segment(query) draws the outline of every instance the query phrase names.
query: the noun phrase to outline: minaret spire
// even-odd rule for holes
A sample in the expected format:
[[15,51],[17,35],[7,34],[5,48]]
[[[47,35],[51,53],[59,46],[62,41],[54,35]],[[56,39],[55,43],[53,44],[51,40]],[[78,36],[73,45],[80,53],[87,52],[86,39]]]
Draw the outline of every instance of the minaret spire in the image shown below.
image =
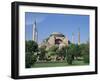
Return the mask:
[[35,22],[33,24],[33,41],[37,42],[38,40],[38,33],[36,25],[36,19]]
[[72,42],[74,45],[74,33],[72,33]]
[[78,45],[80,45],[80,28],[78,28]]

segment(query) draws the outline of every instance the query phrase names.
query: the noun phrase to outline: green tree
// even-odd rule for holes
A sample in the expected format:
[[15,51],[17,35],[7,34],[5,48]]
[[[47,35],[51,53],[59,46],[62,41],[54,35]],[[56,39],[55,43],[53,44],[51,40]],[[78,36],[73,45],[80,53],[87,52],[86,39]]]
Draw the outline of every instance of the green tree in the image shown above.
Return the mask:
[[38,44],[36,42],[32,41],[25,41],[25,66],[26,68],[30,68],[36,61],[37,55],[36,55],[38,52]]
[[81,54],[80,45],[76,44],[74,50],[74,56],[76,59],[77,60],[79,59],[77,58],[81,56]]
[[39,53],[40,51],[39,56],[39,60],[45,60],[46,51],[46,47],[45,46],[41,46],[39,49]]
[[49,56],[58,54],[55,52],[58,50],[58,46],[55,45],[51,47],[48,49],[48,54]]
[[83,61],[86,63],[89,63],[89,43],[85,43],[87,44],[82,44],[81,47],[81,56],[83,57]]
[[51,51],[56,52],[56,51],[58,48],[58,46],[54,45],[51,47],[50,47],[48,51]]
[[68,64],[72,64],[72,63],[74,59],[75,47],[75,45],[74,44],[70,44],[68,48],[67,49],[66,59]]
[[66,54],[67,47],[62,47],[62,48],[57,50],[56,52],[58,56],[63,57],[64,57],[65,60]]
[[36,55],[33,54],[29,52],[27,52],[25,56],[25,66],[26,68],[30,68],[36,61]]
[[56,45],[54,45],[47,50],[47,54],[46,58],[47,56],[46,60],[48,61],[52,60],[52,56],[55,56],[57,54],[56,50],[57,52],[58,46]]
[[38,44],[34,41],[28,40],[30,41],[26,41],[25,44],[25,51],[28,52],[32,53],[33,52],[37,52],[38,50]]

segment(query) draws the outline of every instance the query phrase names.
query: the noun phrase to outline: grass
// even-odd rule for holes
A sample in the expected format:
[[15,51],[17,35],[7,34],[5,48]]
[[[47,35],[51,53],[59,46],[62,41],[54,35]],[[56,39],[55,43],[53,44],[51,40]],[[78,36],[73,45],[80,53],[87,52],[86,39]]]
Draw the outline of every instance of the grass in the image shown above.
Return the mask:
[[66,62],[65,61],[61,62],[36,62],[32,67],[32,68],[41,67],[55,67],[68,66],[72,66],[85,65],[89,65],[83,62],[84,61],[79,61],[75,60],[75,62],[74,60],[72,65],[70,65]]

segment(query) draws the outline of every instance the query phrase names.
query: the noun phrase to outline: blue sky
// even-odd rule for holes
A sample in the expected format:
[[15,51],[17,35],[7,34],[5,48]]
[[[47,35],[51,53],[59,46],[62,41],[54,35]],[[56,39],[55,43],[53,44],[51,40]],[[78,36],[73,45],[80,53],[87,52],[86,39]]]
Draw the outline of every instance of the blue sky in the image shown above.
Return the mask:
[[74,40],[76,44],[78,40],[78,30],[80,27],[80,39],[81,43],[85,43],[88,40],[89,36],[89,16],[87,15],[81,15],[65,14],[59,14],[43,13],[37,13],[29,12],[25,12],[25,39],[28,40],[32,40],[32,23],[33,25],[36,19],[37,25],[38,26],[36,26],[38,30],[38,41],[39,43],[43,41],[45,38],[49,37],[49,35],[53,32],[60,32],[66,36],[67,36],[70,41],[72,41],[72,33],[74,33]]

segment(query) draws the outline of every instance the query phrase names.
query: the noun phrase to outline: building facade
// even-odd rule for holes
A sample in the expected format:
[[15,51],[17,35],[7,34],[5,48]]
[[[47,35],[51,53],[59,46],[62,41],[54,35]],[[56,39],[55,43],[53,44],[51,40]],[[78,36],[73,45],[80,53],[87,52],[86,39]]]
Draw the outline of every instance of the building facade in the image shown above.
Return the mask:
[[63,46],[68,46],[68,38],[66,37],[61,33],[57,32],[53,32],[52,34],[39,45],[39,47],[44,46],[46,46],[47,50],[48,49],[53,46],[55,45],[59,47],[60,48],[65,47]]

